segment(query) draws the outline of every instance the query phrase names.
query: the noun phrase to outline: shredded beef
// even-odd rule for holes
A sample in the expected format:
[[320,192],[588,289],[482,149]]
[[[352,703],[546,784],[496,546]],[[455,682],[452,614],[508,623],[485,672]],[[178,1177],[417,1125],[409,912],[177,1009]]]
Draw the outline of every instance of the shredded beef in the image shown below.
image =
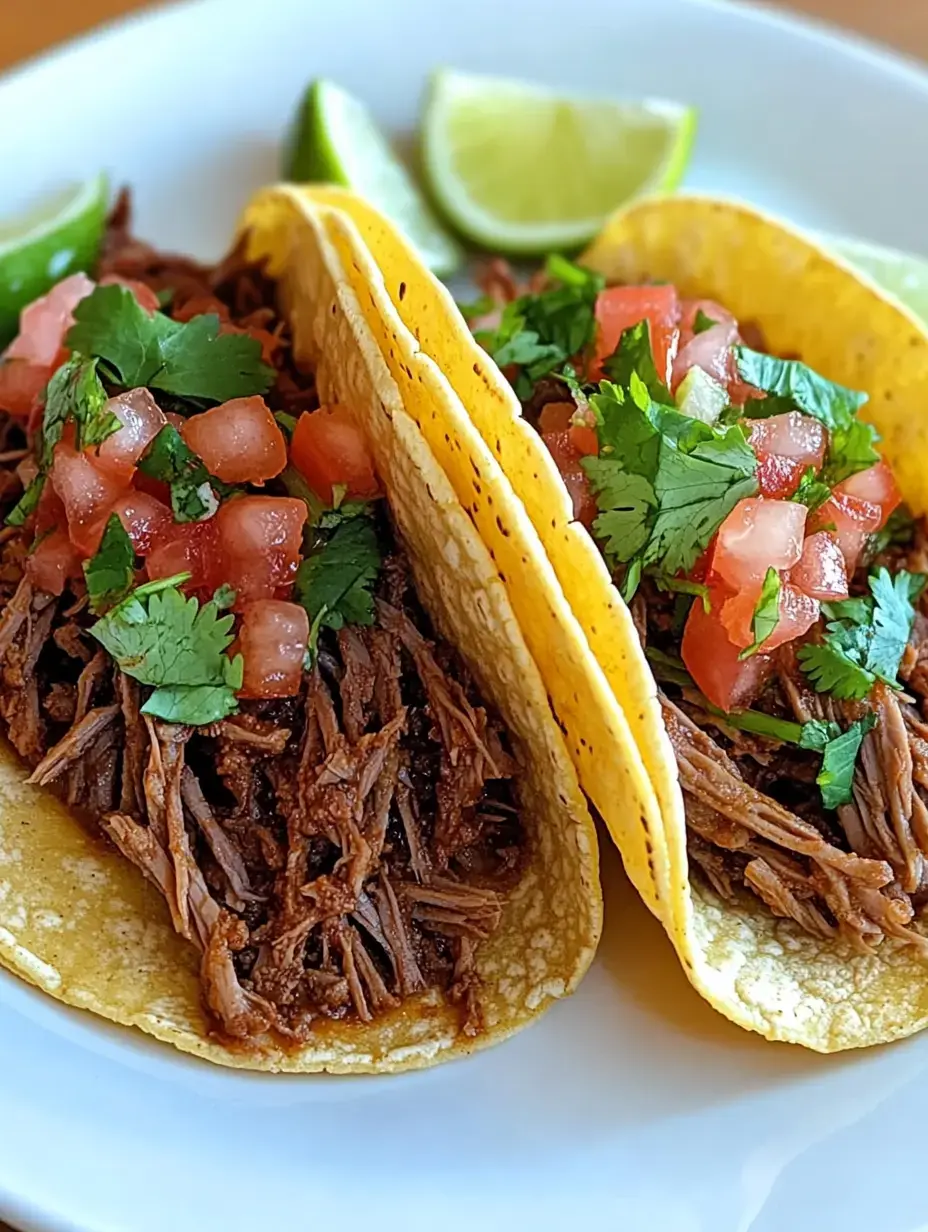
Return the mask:
[[[203,1000],[216,1033],[246,1043],[270,1033],[283,1042],[306,1040],[320,1018],[372,1020],[427,990],[438,990],[460,1008],[461,1030],[472,1035],[482,1026],[479,945],[498,925],[504,897],[520,876],[527,841],[512,792],[513,763],[502,726],[481,702],[462,662],[432,631],[417,601],[407,561],[398,543],[383,562],[373,626],[320,631],[316,665],[304,675],[299,695],[272,702],[243,702],[239,714],[204,729],[172,725],[143,714],[148,690],[118,669],[89,633],[93,618],[81,580],[57,600],[36,590],[24,568],[34,528],[28,526],[0,531],[0,711],[9,737],[30,768],[32,781],[57,791],[160,891],[175,927],[201,954]],[[177,320],[215,311],[225,327],[255,336],[278,376],[267,396],[270,407],[298,412],[319,405],[313,380],[293,365],[288,328],[277,310],[274,283],[235,252],[216,269],[153,249],[131,237],[128,198],[122,195],[109,224],[97,274],[136,279],[158,292]],[[21,428],[0,415],[0,507],[7,510],[29,478]],[[379,513],[379,534],[386,545],[396,538],[388,516]]]

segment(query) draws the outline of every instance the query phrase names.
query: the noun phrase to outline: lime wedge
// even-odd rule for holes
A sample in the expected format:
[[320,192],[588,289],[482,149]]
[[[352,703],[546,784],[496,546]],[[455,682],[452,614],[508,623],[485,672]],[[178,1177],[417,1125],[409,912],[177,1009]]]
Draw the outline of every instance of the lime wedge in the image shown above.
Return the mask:
[[423,162],[430,189],[441,209],[465,236],[486,247],[516,254],[535,254],[577,247],[590,239],[614,209],[640,194],[674,190],[684,174],[696,131],[696,110],[673,102],[651,99],[638,102],[566,97],[516,81],[442,71],[434,75],[423,115]]
[[846,260],[860,269],[897,298],[928,324],[928,259],[910,255],[863,241],[830,238],[828,242],[831,248]]
[[105,223],[108,204],[108,184],[105,175],[101,174],[93,179],[59,193],[28,214],[0,223],[0,346],[5,346],[16,333],[20,309],[45,292],[55,283],[73,272],[90,270],[96,259]]
[[450,274],[460,265],[464,255],[455,240],[447,234],[362,102],[328,80],[320,79],[310,84],[300,105],[285,155],[284,177],[296,183],[334,183],[356,191],[395,222],[414,243],[431,270],[439,274]]

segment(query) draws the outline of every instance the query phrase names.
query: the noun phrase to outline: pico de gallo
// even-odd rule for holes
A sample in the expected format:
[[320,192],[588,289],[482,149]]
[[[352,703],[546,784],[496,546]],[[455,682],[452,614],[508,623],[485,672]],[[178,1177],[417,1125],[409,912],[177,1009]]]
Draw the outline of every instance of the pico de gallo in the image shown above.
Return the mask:
[[867,951],[889,934],[928,955],[928,944],[911,925],[928,894],[928,607],[923,596],[928,568],[925,523],[908,514],[876,433],[865,417],[866,394],[837,385],[795,357],[768,354],[761,330],[711,300],[686,299],[672,285],[606,286],[599,275],[556,256],[521,292],[503,262],[492,262],[481,302],[462,308],[476,336],[506,375],[560,471],[578,521],[590,531],[631,611],[656,678],[686,802],[689,854],[696,871],[727,901],[749,894],[805,931]]
[[505,897],[519,881],[526,847],[506,729],[481,700],[463,660],[433,632],[423,611],[360,422],[349,405],[320,404],[312,375],[296,367],[273,281],[236,251],[214,269],[158,251],[132,238],[125,196],[110,220],[97,270],[62,280],[22,312],[20,331],[0,361],[0,715],[11,743],[32,770],[31,781],[55,789],[162,891],[176,929],[202,951],[202,995],[215,1033],[244,1042],[307,1040],[320,1018],[372,1020],[431,989],[460,1007],[460,1029],[472,1035],[483,1027],[476,954],[499,922]]

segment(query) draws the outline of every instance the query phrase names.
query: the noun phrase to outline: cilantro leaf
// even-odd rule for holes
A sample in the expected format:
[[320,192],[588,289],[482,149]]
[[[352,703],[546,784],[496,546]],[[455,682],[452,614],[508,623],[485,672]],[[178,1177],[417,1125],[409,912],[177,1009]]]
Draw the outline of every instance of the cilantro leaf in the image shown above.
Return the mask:
[[56,370],[47,387],[42,429],[42,439],[39,461],[45,471],[51,466],[55,447],[61,440],[66,422],[73,421],[75,425],[75,444],[77,449],[100,443],[122,426],[119,419],[106,408],[108,396],[97,371],[97,359],[88,359],[76,354]]
[[823,476],[830,485],[834,485],[854,474],[880,462],[880,455],[874,445],[880,438],[875,428],[864,420],[855,419],[845,427],[839,427],[831,431]]
[[719,323],[710,317],[700,308],[698,308],[695,316],[693,329],[694,335],[698,335],[707,331]]
[[739,374],[745,382],[771,395],[776,395],[789,400],[792,409],[798,410],[819,420],[830,430],[849,427],[859,409],[867,400],[867,394],[850,390],[826,379],[798,360],[784,360],[752,350],[744,346],[737,346],[733,349]]
[[188,725],[204,725],[216,722],[235,713],[238,708],[235,688],[229,685],[210,686],[206,685],[175,685],[156,688],[141,708],[142,712],[167,722]]
[[924,584],[924,576],[901,571],[893,577],[885,567],[877,570],[868,580],[874,601],[872,623],[872,634],[867,657],[867,669],[892,686],[896,686],[899,665],[911,632],[915,614],[912,598],[917,596]]
[[345,624],[373,624],[373,596],[371,588],[380,571],[381,555],[374,526],[367,517],[349,517],[338,524],[322,544],[303,561],[297,573],[295,599],[306,608],[312,623],[325,608],[321,621],[322,626],[338,629]]
[[31,481],[17,503],[6,517],[5,524],[9,526],[22,526],[29,517],[35,512],[45,486],[46,478],[45,474],[39,473]]
[[284,432],[287,437],[291,439],[298,421],[297,417],[282,411],[276,411],[274,414],[274,419]]
[[74,309],[75,322],[65,338],[70,349],[98,358],[115,381],[127,388],[142,386],[156,388],[179,397],[218,402],[265,392],[274,381],[274,370],[261,361],[261,343],[247,334],[221,334],[219,318],[212,314],[197,316],[182,325],[159,312],[148,313],[128,288],[118,285],[99,286]]
[[688,572],[717,529],[740,500],[757,492],[756,459],[739,426],[716,430],[695,420],[689,420],[694,431],[682,449],[664,436],[654,488],[659,505],[650,540],[644,554],[644,564],[659,564],[668,573]]
[[175,520],[179,522],[188,522],[201,520],[216,512],[217,501],[211,486],[214,482],[201,459],[191,451],[173,424],[166,424],[153,439],[138,464],[141,471],[150,477],[170,484],[171,502]]
[[822,768],[816,780],[821,792],[823,804],[826,809],[836,809],[852,800],[852,786],[856,760],[864,737],[877,724],[877,716],[871,712],[851,724],[847,731],[830,740],[824,748]]
[[789,396],[769,395],[762,398],[748,397],[742,408],[734,407],[729,408],[729,415],[735,422],[738,418],[755,419],[762,419],[780,415],[795,410],[794,401]]
[[900,661],[911,632],[915,612],[913,603],[924,584],[924,576],[901,571],[894,576],[882,567],[868,579],[872,597],[858,597],[824,605],[824,611],[829,620],[822,642],[801,647],[797,658],[818,692],[829,692],[841,699],[866,697],[878,677],[893,688],[899,687],[897,678]]
[[610,460],[591,457],[585,460],[585,469],[593,488],[602,504],[608,504],[608,509],[596,518],[593,525],[596,537],[603,542],[604,550],[616,560],[626,562],[644,547],[650,537],[649,517],[652,509],[657,503],[653,488],[646,478],[617,469]]
[[595,310],[596,298],[605,283],[602,276],[575,265],[557,255],[549,257],[546,269],[550,283],[542,292],[520,296],[504,307],[497,330],[479,331],[475,336],[500,367],[514,365],[521,370],[516,381],[516,393],[524,401],[530,397],[535,384],[541,378],[557,371],[574,356],[583,352],[593,341],[596,333]]
[[650,335],[650,325],[648,320],[643,320],[634,326],[624,330],[614,353],[604,361],[603,369],[607,376],[619,387],[626,388],[630,386],[632,373],[636,373],[643,382],[651,398],[664,405],[673,405],[673,400],[663,378],[658,374],[653,356]]
[[118,516],[114,512],[108,519],[96,554],[83,564],[91,610],[98,615],[107,607],[123,599],[132,587],[136,560],[135,553],[132,543]]
[[232,641],[233,615],[220,615],[216,603],[209,601],[201,607],[195,597],[186,598],[175,585],[167,585],[156,591],[144,586],[132,592],[91,627],[90,632],[104,647],[125,673],[145,684],[156,686],[195,685],[234,685],[240,669],[225,653]]
[[752,619],[753,643],[738,654],[741,660],[751,657],[761,649],[763,644],[773,632],[779,620],[779,603],[781,587],[781,579],[776,569],[770,566],[766,573],[759,598],[756,604]]
[[810,513],[816,510],[830,498],[831,490],[828,484],[818,479],[814,467],[810,466],[803,472],[798,488],[790,499],[795,502],[805,504]]
[[809,720],[802,725],[801,734],[798,744],[801,748],[819,752],[823,752],[829,743],[841,735],[841,729],[836,722],[821,720]]
[[497,302],[490,294],[484,294],[472,301],[457,301],[457,307],[462,317],[469,322],[489,314],[497,307]]
[[[641,381],[633,381],[627,391],[608,381],[602,381],[598,392],[590,397],[590,406],[595,416],[601,457],[617,463],[625,470],[642,475],[652,480],[656,476],[661,446],[660,430],[651,414],[651,399]],[[585,469],[589,458],[581,461]]]
[[904,505],[900,505],[892,513],[883,528],[870,536],[867,544],[866,557],[870,560],[877,558],[891,546],[900,546],[910,544],[914,531],[914,520],[910,510]]

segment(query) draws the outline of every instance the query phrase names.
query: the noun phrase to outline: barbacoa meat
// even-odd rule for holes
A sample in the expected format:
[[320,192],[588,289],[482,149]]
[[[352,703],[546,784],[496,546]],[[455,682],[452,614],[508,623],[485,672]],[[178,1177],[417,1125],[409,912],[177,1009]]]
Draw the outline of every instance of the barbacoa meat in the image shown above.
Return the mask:
[[[176,929],[201,953],[203,999],[217,1035],[247,1042],[271,1033],[279,1040],[304,1041],[320,1018],[374,1019],[424,991],[438,989],[461,1008],[461,1030],[472,1035],[481,1028],[480,982],[474,954],[499,923],[503,900],[518,879],[527,839],[512,794],[513,763],[499,721],[481,705],[462,662],[432,632],[416,598],[400,545],[384,561],[373,627],[322,631],[315,667],[305,673],[300,695],[274,702],[244,702],[240,713],[209,728],[181,727],[150,718],[142,710],[148,690],[120,672],[87,631],[92,622],[81,583],[57,600],[34,590],[23,569],[32,533],[9,527],[0,535],[0,711],[7,734],[32,771],[31,780],[61,794],[89,826],[102,831],[162,894]],[[256,332],[278,371],[268,398],[271,408],[298,412],[318,405],[313,382],[292,365],[287,328],[276,310],[273,283],[235,254],[215,270],[159,252],[130,237],[127,198],[122,198],[110,222],[98,273],[136,279],[170,296],[170,311],[179,319],[211,310],[235,327]],[[15,471],[25,444],[20,427],[1,416],[0,503],[6,511],[23,491]],[[389,518],[381,513],[381,540],[391,542]]]

